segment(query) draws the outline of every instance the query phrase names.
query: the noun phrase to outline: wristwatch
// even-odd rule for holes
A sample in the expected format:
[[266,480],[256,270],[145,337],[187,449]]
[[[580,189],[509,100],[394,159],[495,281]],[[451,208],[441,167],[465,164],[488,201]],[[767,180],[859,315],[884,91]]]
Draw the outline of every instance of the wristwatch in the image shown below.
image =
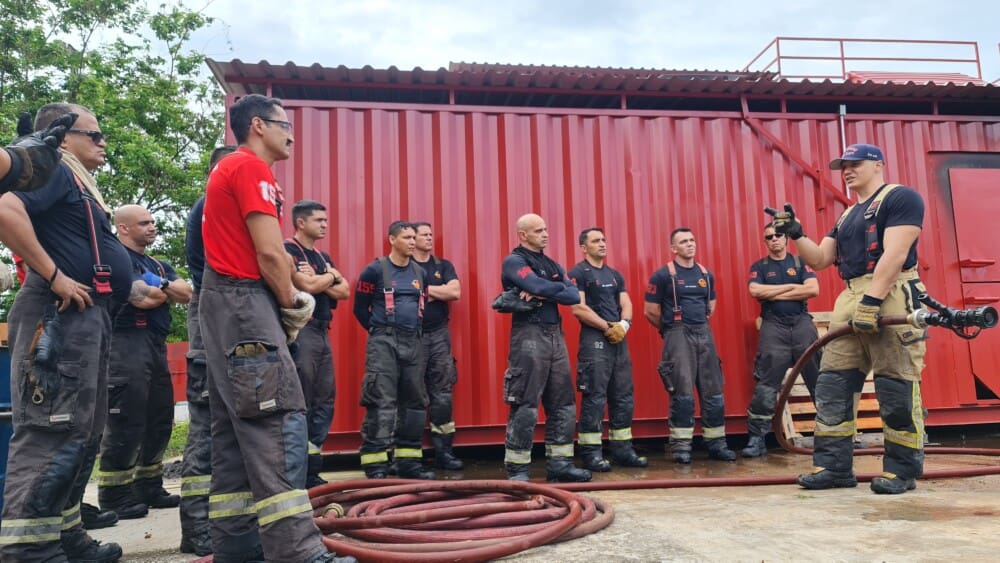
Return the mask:
[[165,278],[162,278],[159,287],[160,289],[165,291],[167,287],[169,287],[170,283],[171,283],[169,279]]

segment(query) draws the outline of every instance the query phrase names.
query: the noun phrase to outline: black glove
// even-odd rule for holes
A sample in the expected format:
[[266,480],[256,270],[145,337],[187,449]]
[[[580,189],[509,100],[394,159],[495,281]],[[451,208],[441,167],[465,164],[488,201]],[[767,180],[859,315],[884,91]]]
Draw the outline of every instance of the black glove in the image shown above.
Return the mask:
[[58,370],[58,363],[62,353],[63,337],[63,331],[57,309],[55,305],[47,305],[44,310],[43,317],[39,324],[40,335],[34,350],[33,357],[32,372],[35,388],[32,400],[38,403],[44,402],[47,397],[51,397],[58,389],[60,384],[60,376]]
[[[53,172],[57,169],[61,156],[59,150],[66,133],[78,117],[76,113],[69,113],[53,121],[51,125],[43,131],[22,136],[3,149],[8,153],[11,161],[10,171],[0,182],[0,193],[11,191],[33,191],[45,185]],[[22,114],[17,126],[19,134],[24,128],[26,114]]]
[[796,218],[791,204],[787,203],[784,206],[784,211],[780,212],[770,207],[765,207],[763,211],[773,217],[772,223],[775,232],[784,234],[794,240],[796,240],[804,236],[801,225]]
[[521,289],[515,287],[506,290],[496,297],[492,305],[493,309],[501,313],[529,312],[543,305],[542,300],[537,300],[527,301],[520,298]]

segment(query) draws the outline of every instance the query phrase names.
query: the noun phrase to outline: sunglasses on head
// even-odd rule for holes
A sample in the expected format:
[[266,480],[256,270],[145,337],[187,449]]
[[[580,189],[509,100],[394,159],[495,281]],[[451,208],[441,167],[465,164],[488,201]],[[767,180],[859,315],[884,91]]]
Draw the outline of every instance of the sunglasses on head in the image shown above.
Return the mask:
[[90,130],[69,129],[67,132],[76,134],[85,135],[89,137],[94,144],[99,144],[103,141],[107,139],[104,133],[100,131]]
[[774,233],[776,234],[772,234],[764,235],[765,240],[770,241],[776,238],[783,238],[785,235],[782,233]]

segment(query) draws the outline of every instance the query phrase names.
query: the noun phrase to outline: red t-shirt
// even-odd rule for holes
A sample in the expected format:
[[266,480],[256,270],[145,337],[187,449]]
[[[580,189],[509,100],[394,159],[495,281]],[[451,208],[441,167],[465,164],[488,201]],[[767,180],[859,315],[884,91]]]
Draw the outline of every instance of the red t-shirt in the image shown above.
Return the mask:
[[208,178],[202,228],[206,263],[216,272],[222,275],[244,279],[261,279],[255,248],[246,223],[246,218],[250,213],[259,212],[281,219],[280,209],[283,202],[283,195],[269,166],[249,149],[242,147],[219,162],[211,172]]

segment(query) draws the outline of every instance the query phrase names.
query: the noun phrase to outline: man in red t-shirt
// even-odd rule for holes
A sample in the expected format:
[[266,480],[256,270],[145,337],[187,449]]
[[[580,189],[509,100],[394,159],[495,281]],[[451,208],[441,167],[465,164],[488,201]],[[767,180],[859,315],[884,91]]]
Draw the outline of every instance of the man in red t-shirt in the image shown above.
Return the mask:
[[287,159],[293,139],[292,126],[279,100],[251,93],[230,107],[230,124],[240,148],[218,164],[208,178],[202,230],[206,262],[200,297],[201,326],[207,362],[212,421],[212,473],[209,502],[209,517],[215,562],[222,563],[256,560],[318,562],[335,560],[323,545],[305,488],[307,441],[305,406],[302,390],[287,345],[312,314],[312,296],[295,290],[292,284],[292,263],[284,248],[279,222],[283,197],[270,168],[275,161]]

